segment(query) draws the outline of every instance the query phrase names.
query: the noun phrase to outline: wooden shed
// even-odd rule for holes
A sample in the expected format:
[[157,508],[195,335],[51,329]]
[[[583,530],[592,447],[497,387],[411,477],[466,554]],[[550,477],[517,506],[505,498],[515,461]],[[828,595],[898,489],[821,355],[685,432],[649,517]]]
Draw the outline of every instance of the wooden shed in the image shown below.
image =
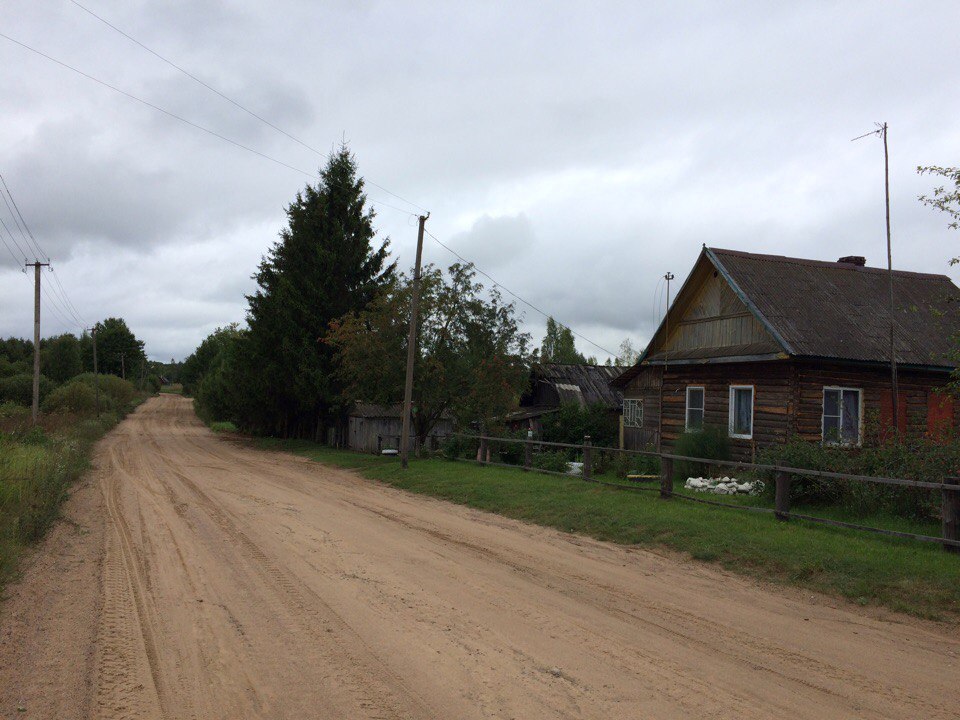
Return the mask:
[[542,416],[558,411],[562,403],[572,403],[584,407],[598,404],[607,408],[611,414],[618,417],[621,413],[623,393],[610,383],[624,371],[624,367],[599,365],[546,363],[536,363],[531,367],[529,386],[521,397],[519,410],[508,415],[508,424],[514,429],[530,429],[539,434]]
[[708,425],[721,426],[730,435],[736,458],[751,458],[759,446],[786,442],[790,437],[854,445],[864,442],[872,427],[883,437],[892,432],[941,434],[952,431],[960,411],[944,388],[956,366],[955,339],[960,330],[959,290],[947,276],[894,270],[894,345],[898,376],[898,417],[894,420],[890,359],[889,275],[885,269],[867,267],[861,256],[826,262],[705,247],[640,360],[614,380],[612,386],[624,392],[625,426],[630,409],[630,423],[638,432],[625,438],[627,447],[638,447],[640,434],[669,450],[681,433]]
[[[399,450],[402,427],[401,404],[383,405],[368,403],[357,403],[350,413],[348,420],[347,447],[352,450],[363,452],[379,453],[386,449]],[[454,431],[453,418],[446,413],[436,425],[427,441],[428,449],[436,449],[439,445],[440,441]],[[411,432],[410,450],[415,451],[416,439]]]

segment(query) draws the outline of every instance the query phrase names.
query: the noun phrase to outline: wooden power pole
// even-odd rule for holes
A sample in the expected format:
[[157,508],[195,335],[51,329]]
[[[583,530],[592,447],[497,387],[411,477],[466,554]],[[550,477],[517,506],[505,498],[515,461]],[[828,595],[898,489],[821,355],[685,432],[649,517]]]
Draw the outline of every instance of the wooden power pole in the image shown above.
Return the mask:
[[892,425],[895,430],[899,430],[898,419],[899,415],[898,376],[895,348],[895,327],[896,321],[894,295],[894,277],[892,265],[892,251],[890,211],[889,163],[888,140],[888,123],[876,123],[877,129],[852,139],[854,141],[873,136],[878,136],[883,140],[884,154],[885,186],[885,214],[888,269],[889,319],[889,334],[892,408]]
[[26,267],[34,267],[35,273],[34,304],[34,358],[32,400],[32,420],[35,425],[38,421],[39,413],[39,388],[40,366],[40,323],[41,313],[40,309],[41,297],[41,268],[50,264],[36,261],[32,263],[26,263]]
[[888,124],[884,122],[882,128],[882,136],[884,148],[885,172],[885,189],[886,233],[888,268],[890,324],[889,332],[890,338],[890,355],[892,398],[892,421],[894,430],[899,430],[898,415],[899,398],[898,393],[898,376],[895,349],[895,316],[894,293],[894,280],[892,264],[890,210],[889,160],[887,136],[888,132]]
[[100,416],[100,389],[98,365],[97,342],[97,330],[95,325],[91,330],[93,345],[93,358],[95,382],[96,406],[96,413],[98,420]]
[[415,267],[412,287],[411,310],[408,337],[407,359],[402,420],[401,444],[400,448],[401,466],[404,470],[408,467],[410,428],[412,409],[412,398],[414,363],[416,351],[418,318],[419,292],[424,229],[425,223],[430,214],[419,216],[419,223]]

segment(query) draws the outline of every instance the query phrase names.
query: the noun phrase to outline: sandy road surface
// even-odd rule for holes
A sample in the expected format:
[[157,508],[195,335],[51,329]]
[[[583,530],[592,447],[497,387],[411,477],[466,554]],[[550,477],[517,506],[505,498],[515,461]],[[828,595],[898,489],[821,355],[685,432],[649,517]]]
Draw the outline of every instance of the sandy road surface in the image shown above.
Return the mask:
[[960,640],[951,630],[916,622],[875,619],[795,592],[766,590],[755,583],[676,558],[595,542],[403,493],[292,456],[258,453],[218,439],[196,421],[186,400],[166,395],[143,406],[100,444],[95,468],[68,504],[68,522],[59,525],[4,607],[0,627],[0,716],[24,718],[709,718],[956,718],[960,704]]

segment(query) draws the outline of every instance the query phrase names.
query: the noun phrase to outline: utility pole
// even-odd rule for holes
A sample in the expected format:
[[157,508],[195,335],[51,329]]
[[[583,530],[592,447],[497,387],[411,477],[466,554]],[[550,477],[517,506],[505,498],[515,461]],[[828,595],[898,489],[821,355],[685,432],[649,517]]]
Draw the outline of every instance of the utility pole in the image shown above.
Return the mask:
[[895,349],[895,317],[894,290],[894,278],[892,264],[892,251],[890,211],[889,166],[888,137],[888,123],[875,123],[878,129],[854,138],[853,141],[872,136],[878,136],[882,139],[884,148],[885,192],[885,211],[888,273],[890,361],[891,377],[892,409],[892,424],[894,429],[898,429],[899,408],[898,385],[898,376]]
[[38,260],[33,263],[25,263],[26,267],[34,267],[35,273],[34,304],[34,358],[32,400],[32,423],[37,424],[39,415],[39,387],[40,365],[40,314],[41,292],[41,267],[50,265],[47,263],[43,263]]
[[664,346],[664,364],[666,365],[668,358],[669,323],[670,297],[670,283],[675,277],[673,273],[667,272],[664,277],[666,281],[666,309],[664,321],[665,323]]
[[100,390],[98,366],[97,343],[97,334],[96,325],[91,329],[91,333],[93,342],[93,357],[95,382],[96,404],[96,411],[98,420],[100,416]]
[[882,136],[884,148],[885,172],[885,191],[886,231],[888,270],[889,303],[890,319],[890,354],[893,425],[894,429],[898,429],[898,406],[899,402],[898,391],[898,377],[895,350],[895,316],[894,293],[894,280],[892,264],[890,206],[888,137],[888,124],[884,122],[882,128]]
[[408,346],[402,421],[401,444],[400,448],[401,466],[405,470],[408,466],[410,427],[412,408],[412,397],[414,366],[416,348],[418,317],[419,291],[424,230],[425,223],[429,215],[419,217],[418,235],[415,266],[412,288],[411,311],[408,335]]

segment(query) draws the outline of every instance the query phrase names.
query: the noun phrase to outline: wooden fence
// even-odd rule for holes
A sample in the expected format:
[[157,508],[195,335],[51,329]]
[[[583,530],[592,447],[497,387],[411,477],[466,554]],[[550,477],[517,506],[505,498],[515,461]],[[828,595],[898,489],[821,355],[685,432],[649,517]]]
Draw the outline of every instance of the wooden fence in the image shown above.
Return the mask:
[[[939,543],[946,552],[960,553],[960,477],[946,477],[940,483],[899,478],[867,476],[774,465],[691,457],[650,450],[632,450],[591,445],[591,437],[585,436],[582,444],[557,443],[531,439],[521,439],[454,433],[459,436],[473,439],[479,442],[478,462],[482,464],[509,467],[556,475],[573,475],[536,468],[533,463],[534,449],[542,446],[577,450],[582,454],[583,464],[581,479],[625,490],[658,492],[661,499],[677,498],[718,507],[772,514],[779,520],[786,521],[792,518],[836,527],[866,531],[897,537]],[[938,537],[884,529],[792,512],[790,508],[790,487],[794,476],[810,477],[889,485],[918,489],[940,490],[942,499],[942,535]],[[741,505],[676,493],[673,486],[674,464],[677,460],[716,466],[770,472],[775,475],[775,499],[774,508]],[[592,467],[593,454],[598,451],[650,456],[660,458],[660,488],[653,488],[603,481],[593,476]],[[489,460],[491,443],[520,443],[524,445],[524,461],[522,466]]]

